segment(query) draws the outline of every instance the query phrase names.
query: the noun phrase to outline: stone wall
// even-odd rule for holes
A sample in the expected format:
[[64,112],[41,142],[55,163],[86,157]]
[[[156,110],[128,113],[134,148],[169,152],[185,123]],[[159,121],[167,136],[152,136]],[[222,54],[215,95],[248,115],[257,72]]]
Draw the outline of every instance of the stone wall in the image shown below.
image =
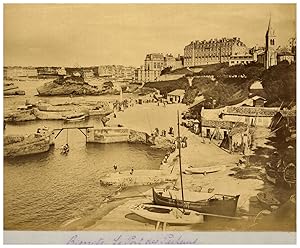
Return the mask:
[[92,128],[88,129],[87,142],[104,143],[116,143],[123,142],[143,144],[149,145],[155,148],[164,149],[168,150],[174,148],[174,141],[168,138],[160,136],[151,136],[145,132],[142,132],[122,127],[106,127],[101,129],[96,129]]

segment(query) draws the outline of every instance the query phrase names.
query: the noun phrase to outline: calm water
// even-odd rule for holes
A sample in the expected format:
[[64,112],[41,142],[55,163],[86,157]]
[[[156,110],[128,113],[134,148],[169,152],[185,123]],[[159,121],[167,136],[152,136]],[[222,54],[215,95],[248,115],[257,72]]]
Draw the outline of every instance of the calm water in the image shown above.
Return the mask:
[[[158,169],[164,155],[163,151],[153,149],[145,145],[133,145],[124,143],[114,144],[85,144],[85,136],[78,130],[69,130],[68,134],[64,130],[55,141],[55,147],[47,153],[11,159],[5,159],[4,164],[4,229],[9,230],[56,230],[65,222],[88,215],[100,207],[103,198],[115,189],[100,186],[99,179],[105,174],[113,171],[113,165],[117,164],[121,170],[138,169]],[[45,126],[52,128],[58,128],[64,125],[63,121],[36,121],[22,123],[15,125],[7,125],[5,134],[22,134],[35,132],[38,127]],[[34,97],[29,95],[5,98],[3,103],[8,107],[17,104],[24,104],[25,98]],[[60,154],[60,147],[68,141],[70,148],[70,152],[67,157]],[[100,118],[92,118],[81,125],[100,125]],[[35,88],[30,84],[31,89]]]
[[[132,145],[124,143],[114,144],[85,144],[85,137],[77,130],[70,130],[68,134],[68,141],[70,145],[70,152],[68,156],[64,156],[60,154],[60,146],[66,142],[67,136],[65,131],[60,134],[56,140],[56,145],[50,152],[42,154],[19,158],[9,159],[5,159],[4,164],[4,221],[5,229],[24,229],[28,230],[45,229],[50,230],[58,228],[64,222],[86,215],[100,206],[102,198],[116,189],[101,187],[98,180],[105,174],[113,170],[112,165],[117,164],[120,169],[124,170],[133,168],[138,169],[158,169],[164,153],[144,145]],[[34,129],[37,123],[18,126],[8,126],[6,130],[10,131],[22,128],[28,130]]]

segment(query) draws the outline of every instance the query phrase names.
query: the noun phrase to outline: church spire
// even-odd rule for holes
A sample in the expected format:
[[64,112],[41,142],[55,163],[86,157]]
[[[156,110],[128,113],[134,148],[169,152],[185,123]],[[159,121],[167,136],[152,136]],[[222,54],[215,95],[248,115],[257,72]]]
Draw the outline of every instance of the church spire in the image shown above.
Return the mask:
[[275,34],[273,27],[272,29],[272,24],[271,13],[270,13],[268,25],[268,29],[267,30],[266,35],[270,36],[274,36]]

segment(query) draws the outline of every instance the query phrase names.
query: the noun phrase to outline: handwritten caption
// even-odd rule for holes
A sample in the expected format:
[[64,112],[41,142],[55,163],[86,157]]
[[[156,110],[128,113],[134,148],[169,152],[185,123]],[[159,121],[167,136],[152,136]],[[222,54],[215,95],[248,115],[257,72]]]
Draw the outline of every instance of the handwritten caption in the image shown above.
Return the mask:
[[159,235],[162,237],[153,237],[149,238],[142,234],[140,235],[122,235],[122,234],[114,236],[110,238],[106,237],[98,236],[94,238],[84,237],[78,234],[74,234],[66,243],[68,245],[100,245],[105,244],[122,245],[155,244],[159,245],[160,244],[198,244],[198,238],[193,238],[185,237],[181,234],[175,235],[177,234],[173,234]]

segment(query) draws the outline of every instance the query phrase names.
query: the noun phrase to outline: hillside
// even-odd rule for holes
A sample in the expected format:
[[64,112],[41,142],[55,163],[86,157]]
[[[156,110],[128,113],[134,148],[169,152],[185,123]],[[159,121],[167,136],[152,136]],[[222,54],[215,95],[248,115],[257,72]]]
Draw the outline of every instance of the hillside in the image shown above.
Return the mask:
[[296,64],[288,64],[285,60],[276,66],[274,66],[263,72],[261,76],[262,84],[267,95],[268,105],[273,106],[278,106],[282,105],[287,106],[294,106],[296,103]]
[[[197,95],[202,94],[204,95],[206,99],[212,99],[216,101],[216,106],[222,106],[237,103],[247,98],[249,92],[248,91],[250,84],[260,75],[263,70],[262,66],[257,64],[243,65],[239,65],[230,67],[226,63],[218,64],[198,66],[196,67],[203,69],[199,72],[193,73],[185,67],[171,72],[170,73],[188,72],[183,77],[177,80],[162,81],[146,83],[144,86],[159,89],[164,96],[169,92],[176,89],[185,89],[186,93],[183,102],[188,104],[192,103]],[[192,76],[196,76],[193,80],[193,86],[189,87],[186,76]],[[232,79],[231,75],[236,75],[236,77]],[[193,70],[193,67],[189,69]]]
[[[248,98],[250,85],[256,80],[262,80],[262,84],[265,90],[267,102],[267,106],[278,106],[282,105],[291,106],[295,105],[296,99],[296,65],[283,61],[277,65],[265,70],[262,64],[255,63],[251,63],[247,65],[238,65],[229,67],[226,63],[200,66],[196,66],[203,69],[199,72],[191,72],[193,66],[189,69],[185,68],[181,68],[168,73],[184,73],[182,78],[176,80],[152,82],[146,83],[145,86],[151,88],[155,88],[161,91],[164,96],[168,93],[176,89],[185,89],[186,93],[182,103],[192,104],[197,95],[203,94],[210,106],[214,100],[215,104],[215,107],[219,107],[236,104]],[[188,83],[187,76],[194,76],[192,87],[189,87]]]

